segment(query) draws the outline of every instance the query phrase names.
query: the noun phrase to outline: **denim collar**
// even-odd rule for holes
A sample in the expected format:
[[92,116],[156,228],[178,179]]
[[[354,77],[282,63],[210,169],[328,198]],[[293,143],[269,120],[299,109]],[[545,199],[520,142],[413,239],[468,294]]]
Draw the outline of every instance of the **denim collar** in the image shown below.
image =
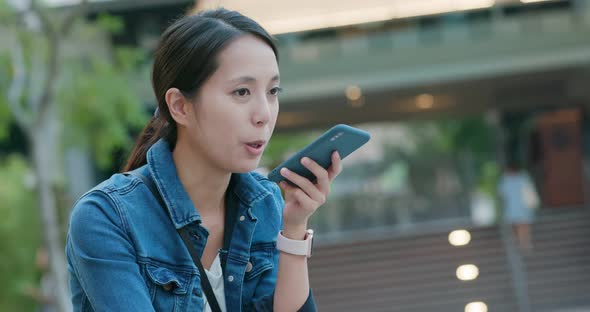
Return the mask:
[[[160,139],[154,145],[150,147],[147,153],[147,165],[150,175],[153,179],[166,205],[175,226],[178,229],[183,227],[190,223],[196,222],[201,223],[201,217],[195,208],[188,194],[181,183],[176,170],[169,144],[165,139]],[[232,176],[232,189],[241,202],[249,209],[258,201],[271,194],[252,173],[234,173]],[[255,219],[251,212],[250,217]]]

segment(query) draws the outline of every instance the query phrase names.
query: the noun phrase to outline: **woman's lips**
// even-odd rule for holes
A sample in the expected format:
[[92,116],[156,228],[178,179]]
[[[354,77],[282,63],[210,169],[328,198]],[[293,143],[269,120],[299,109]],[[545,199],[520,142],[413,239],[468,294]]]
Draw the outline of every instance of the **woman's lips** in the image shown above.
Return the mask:
[[253,141],[255,142],[245,143],[246,150],[251,154],[257,156],[261,154],[262,154],[264,148],[265,142],[263,141]]

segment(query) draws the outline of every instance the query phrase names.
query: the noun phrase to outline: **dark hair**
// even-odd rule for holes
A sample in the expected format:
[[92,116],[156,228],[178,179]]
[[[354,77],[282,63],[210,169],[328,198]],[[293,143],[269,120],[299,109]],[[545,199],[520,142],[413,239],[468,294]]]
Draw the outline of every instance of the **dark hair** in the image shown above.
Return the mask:
[[506,161],[506,169],[509,171],[515,172],[521,170],[523,167],[522,163],[518,157],[519,156],[511,155],[510,155]]
[[163,32],[155,52],[152,74],[152,86],[157,102],[157,110],[140,135],[122,171],[133,170],[147,163],[146,154],[149,148],[161,138],[165,138],[173,149],[176,143],[177,135],[177,127],[168,109],[164,96],[169,88],[177,88],[188,98],[194,96],[205,82],[217,69],[219,65],[216,58],[221,50],[232,40],[245,34],[254,35],[269,45],[273,50],[278,61],[278,54],[273,37],[254,21],[238,12],[221,8],[203,11],[196,14],[184,16],[176,21]]

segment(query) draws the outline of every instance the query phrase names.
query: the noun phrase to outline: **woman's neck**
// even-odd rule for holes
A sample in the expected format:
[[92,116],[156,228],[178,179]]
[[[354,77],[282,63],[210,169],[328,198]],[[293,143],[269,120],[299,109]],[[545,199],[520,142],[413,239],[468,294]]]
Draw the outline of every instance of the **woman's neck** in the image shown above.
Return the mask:
[[202,156],[200,152],[193,149],[187,144],[182,144],[179,139],[172,153],[178,176],[181,182],[199,213],[202,217],[210,216],[212,217],[219,216],[224,213],[224,196],[230,181],[231,173],[219,169],[212,165],[209,160]]

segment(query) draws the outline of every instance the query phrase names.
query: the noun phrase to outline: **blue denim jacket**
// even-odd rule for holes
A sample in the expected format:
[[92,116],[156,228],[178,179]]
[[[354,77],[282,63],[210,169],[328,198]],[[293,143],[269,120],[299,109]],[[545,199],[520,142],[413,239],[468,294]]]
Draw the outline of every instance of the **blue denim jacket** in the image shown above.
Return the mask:
[[[143,175],[152,177],[167,206],[162,207],[139,178],[121,174],[114,175],[85,194],[76,202],[71,214],[66,250],[74,311],[203,311],[203,293],[201,288],[199,273],[176,229],[187,226],[196,249],[201,254],[207,242],[208,232],[201,224],[201,218],[179,180],[168,143],[162,139],[150,148],[147,154],[148,164],[136,170]],[[283,201],[278,186],[255,172],[233,175],[238,218],[234,227],[229,250],[219,250],[222,260],[227,261],[224,272],[226,306],[228,311],[272,311],[274,291],[277,277],[279,253],[276,247],[276,237],[282,225]],[[311,292],[301,311],[316,311],[315,304]]]

